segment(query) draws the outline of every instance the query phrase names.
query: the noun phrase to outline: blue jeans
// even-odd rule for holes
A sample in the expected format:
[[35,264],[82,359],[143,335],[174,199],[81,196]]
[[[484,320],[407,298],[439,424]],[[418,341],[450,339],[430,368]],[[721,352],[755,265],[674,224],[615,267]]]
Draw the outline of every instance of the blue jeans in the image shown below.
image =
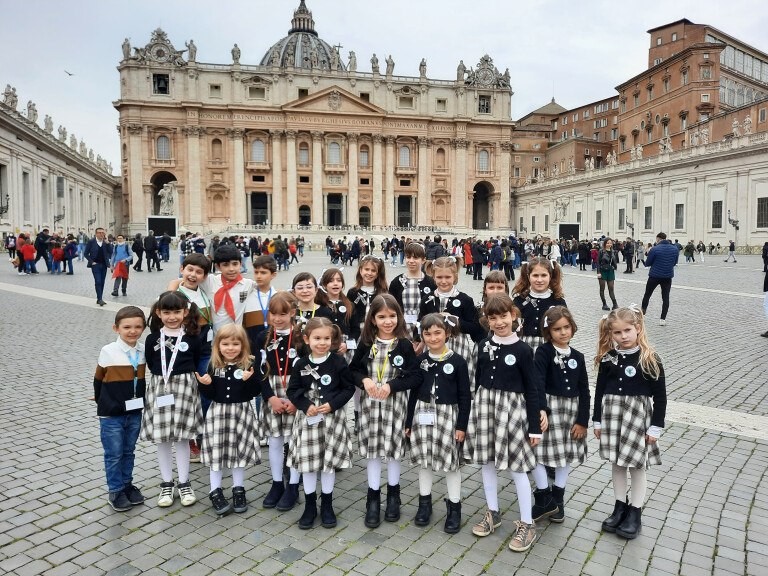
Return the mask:
[[164,243],[161,247],[161,252],[162,256],[161,258],[164,262],[168,262],[170,257],[169,254],[169,245]]
[[106,265],[93,262],[91,269],[95,283],[95,287],[97,298],[97,300],[102,300],[103,292],[105,281],[107,269]]
[[[69,271],[67,274],[73,274],[73,266],[72,261],[73,263],[73,257],[69,257],[68,255],[67,260]],[[65,264],[65,268],[66,270],[66,266]]]
[[405,256],[404,251],[404,250],[400,252],[400,264],[403,265]]
[[52,265],[51,274],[61,274],[61,262],[59,261],[52,260]]
[[100,418],[101,440],[104,451],[104,458],[107,484],[110,492],[117,492],[123,490],[127,484],[132,483],[135,456],[134,451],[141,427],[142,411],[128,413],[120,416]]
[[34,258],[31,260],[25,260],[25,265],[27,274],[36,273],[37,273],[36,267]]
[[83,243],[79,243],[78,246],[78,250],[77,254],[78,260],[82,261],[84,260],[85,244]]

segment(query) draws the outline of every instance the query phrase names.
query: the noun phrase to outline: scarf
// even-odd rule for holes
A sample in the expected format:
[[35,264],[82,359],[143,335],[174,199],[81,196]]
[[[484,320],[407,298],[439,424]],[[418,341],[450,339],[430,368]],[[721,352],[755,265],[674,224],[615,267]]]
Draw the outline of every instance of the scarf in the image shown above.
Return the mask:
[[242,276],[239,273],[236,279],[228,283],[222,278],[222,287],[215,293],[214,300],[215,309],[217,314],[223,303],[226,311],[233,321],[235,321],[235,316],[234,307],[229,290],[242,280]]

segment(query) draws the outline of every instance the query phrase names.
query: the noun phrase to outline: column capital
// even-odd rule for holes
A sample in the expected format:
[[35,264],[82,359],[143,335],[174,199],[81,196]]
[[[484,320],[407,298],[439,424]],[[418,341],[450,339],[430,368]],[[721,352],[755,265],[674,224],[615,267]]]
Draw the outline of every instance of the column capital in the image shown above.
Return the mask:
[[[276,140],[279,140],[285,133],[286,135],[286,131],[279,129],[270,129],[269,132],[272,138]],[[294,133],[294,137],[295,139],[295,135]]]
[[134,135],[140,135],[143,131],[143,125],[139,124],[126,124],[125,127],[129,134]]
[[287,140],[295,140],[298,134],[298,131],[294,130],[286,130],[285,133]]
[[385,136],[385,139],[387,146],[393,146],[397,138],[398,137],[391,135],[387,135],[389,136]]
[[418,143],[419,147],[427,147],[427,148],[431,147],[432,143],[432,139],[428,137],[418,137]]
[[381,144],[382,140],[383,140],[383,136],[382,134],[374,133],[372,136],[374,143]]
[[361,134],[353,132],[349,132],[351,133],[347,133],[346,137],[350,143],[356,143],[358,140],[360,135]]
[[506,152],[510,152],[512,147],[511,142],[507,141],[502,141],[500,144],[502,151]]
[[227,129],[227,134],[230,139],[242,139],[244,135],[245,130],[242,128],[229,128],[231,129]]
[[314,142],[317,142],[322,141],[324,134],[322,131],[311,131],[311,135]]
[[182,126],[182,134],[186,137],[200,137],[206,134],[206,128],[202,126],[192,125]]
[[455,138],[451,140],[451,146],[456,149],[466,149],[469,144],[469,140],[459,138]]

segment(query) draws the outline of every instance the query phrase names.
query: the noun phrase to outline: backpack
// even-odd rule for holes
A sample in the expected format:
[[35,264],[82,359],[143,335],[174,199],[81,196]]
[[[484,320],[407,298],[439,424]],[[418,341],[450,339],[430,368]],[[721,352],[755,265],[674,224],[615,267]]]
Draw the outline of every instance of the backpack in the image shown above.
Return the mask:
[[509,247],[503,247],[502,250],[502,262],[506,262],[510,261],[511,251]]

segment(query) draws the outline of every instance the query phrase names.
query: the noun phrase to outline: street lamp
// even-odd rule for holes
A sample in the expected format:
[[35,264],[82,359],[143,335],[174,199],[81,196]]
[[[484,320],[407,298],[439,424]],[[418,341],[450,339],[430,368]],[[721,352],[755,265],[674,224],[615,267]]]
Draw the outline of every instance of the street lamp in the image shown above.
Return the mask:
[[97,218],[96,217],[96,212],[94,212],[93,218],[88,220],[87,223],[88,230],[94,224]]
[[625,223],[626,227],[630,228],[632,232],[632,237],[634,237],[634,235],[635,227],[633,223],[629,221],[627,217],[625,215]]
[[728,215],[728,220],[729,224],[733,226],[734,230],[734,245],[738,246],[737,237],[739,229],[739,220],[733,219],[731,217],[731,212],[729,209],[727,213]]

